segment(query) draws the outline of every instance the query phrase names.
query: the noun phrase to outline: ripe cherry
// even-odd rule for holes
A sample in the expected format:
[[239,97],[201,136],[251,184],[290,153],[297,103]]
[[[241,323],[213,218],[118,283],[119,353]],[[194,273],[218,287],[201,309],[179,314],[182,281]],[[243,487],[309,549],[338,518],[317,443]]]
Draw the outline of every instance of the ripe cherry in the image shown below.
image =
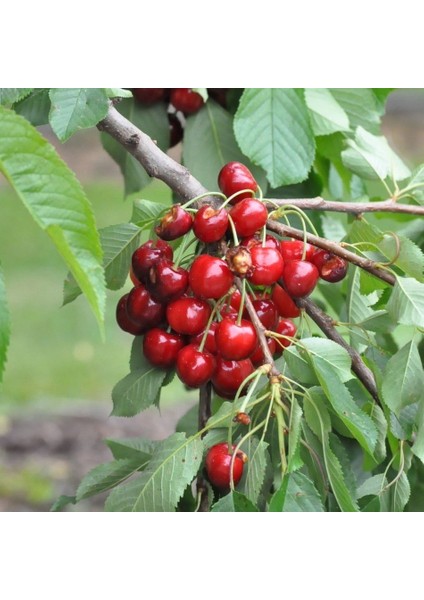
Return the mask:
[[146,330],[143,326],[131,320],[127,312],[127,301],[129,294],[125,294],[118,302],[116,309],[116,320],[120,328],[124,331],[133,335],[140,335]]
[[289,295],[295,298],[299,298],[307,296],[312,292],[316,285],[319,275],[317,267],[313,264],[309,262],[300,260],[292,260],[285,263],[283,275],[282,279],[285,287]]
[[150,268],[149,277],[145,285],[148,290],[154,299],[161,303],[165,303],[180,297],[186,290],[188,286],[188,272],[181,267],[175,267],[172,262],[166,259],[160,259],[157,263]]
[[165,319],[165,309],[164,305],[154,300],[144,285],[140,284],[129,293],[127,301],[127,310],[129,318],[145,328],[154,327],[160,324]]
[[166,89],[162,88],[133,88],[132,91],[135,98],[140,102],[147,105],[156,103],[164,99],[166,95]]
[[[258,245],[262,245],[262,239],[260,235],[254,235],[243,238],[240,245],[247,247],[250,251],[253,246]],[[266,234],[265,243],[265,247],[272,248],[280,252],[280,241],[271,235]]]
[[298,317],[301,311],[300,310],[289,295],[280,285],[276,284],[273,288],[272,295],[271,297],[275,305],[280,316],[286,318],[290,317],[291,318]]
[[[250,359],[255,367],[264,364],[265,358],[260,344],[258,344],[254,352],[251,356]],[[267,343],[272,356],[275,354],[277,349],[277,344],[274,338],[267,338]]]
[[[204,347],[210,353],[215,355],[218,351],[216,344],[216,340],[215,336],[216,330],[218,326],[218,323],[214,321],[211,324],[208,331]],[[190,343],[194,344],[198,347],[201,343],[204,335],[204,331],[203,331],[190,338]]]
[[129,276],[134,287],[140,285],[141,281],[135,276],[132,266],[130,266],[129,275]]
[[264,247],[260,245],[254,245],[251,250],[252,263],[254,268],[253,272],[249,279],[254,285],[271,285],[277,281],[282,275],[284,266],[284,262],[280,252],[272,248]]
[[[229,162],[221,170],[218,176],[218,184],[221,191],[228,197],[239,191],[246,189],[256,192],[258,188],[258,185],[252,174],[246,166],[238,162]],[[236,196],[231,202],[232,204],[236,204],[245,198],[253,196],[248,192]]]
[[325,250],[317,250],[314,255],[312,261],[318,269],[321,279],[333,283],[339,282],[346,276],[348,264],[345,260]]
[[200,351],[196,344],[189,344],[180,350],[177,357],[176,368],[177,373],[182,382],[190,387],[197,388],[207,382],[211,377],[215,368],[215,359],[213,355],[206,350]]
[[179,238],[188,232],[192,227],[193,220],[191,214],[187,212],[178,204],[176,204],[161,218],[159,223],[155,228],[155,232],[161,239],[169,241]]
[[153,328],[146,333],[143,340],[143,350],[144,354],[151,364],[157,367],[164,368],[169,368],[175,365],[179,351],[184,347],[185,341],[182,335],[172,332],[168,332],[158,328]]
[[205,329],[211,313],[211,308],[207,302],[198,298],[182,297],[173,301],[167,306],[166,315],[168,322],[173,329],[179,333],[187,335],[196,335]]
[[171,148],[178,144],[182,140],[183,136],[183,128],[180,121],[177,116],[173,113],[168,113],[169,128],[170,136],[170,148]]
[[210,206],[205,205],[198,210],[194,218],[193,225],[193,230],[197,238],[206,243],[211,243],[219,241],[226,233],[228,225],[228,212],[224,209],[216,209]]
[[176,109],[182,111],[186,115],[192,114],[196,112],[203,106],[204,102],[202,96],[190,88],[177,88],[172,90],[170,98],[171,103]]
[[311,262],[316,249],[315,247],[308,243],[304,244],[304,242],[297,240],[284,240],[280,242],[280,250],[284,260],[286,261],[293,260],[302,260],[304,248],[306,245],[306,252],[304,260]]
[[265,204],[254,198],[245,198],[232,207],[229,214],[233,221],[237,234],[241,237],[245,237],[253,235],[258,230],[262,228],[266,223],[268,217],[268,213]]
[[273,301],[270,299],[262,298],[264,299],[255,299],[251,301],[259,319],[266,329],[270,330],[274,329],[277,323],[278,319],[278,314],[277,309]]
[[255,350],[257,343],[257,337],[255,329],[252,323],[244,319],[238,324],[233,318],[225,317],[219,324],[216,333],[216,344],[222,357],[227,360],[240,360],[248,358]]
[[220,396],[229,399],[234,399],[235,396],[238,389],[243,382],[254,370],[252,363],[249,359],[238,361],[233,360],[227,361],[218,354],[216,361],[216,368],[212,379],[212,383],[215,390]]
[[165,258],[172,261],[173,257],[173,249],[168,243],[162,240],[149,240],[136,249],[132,256],[132,269],[135,276],[138,281],[143,283],[147,280],[150,268],[161,258]]
[[189,276],[189,283],[192,290],[195,295],[200,298],[207,298],[218,299],[225,295],[233,284],[234,277],[226,263],[219,258],[204,254],[195,259],[190,269]]
[[[208,480],[217,488],[224,491],[229,489],[231,485],[231,472],[234,485],[238,484],[243,474],[244,464],[247,460],[246,455],[239,450],[233,460],[233,455],[229,453],[228,443],[221,443],[215,445],[209,449],[206,457],[205,466]],[[232,449],[235,450],[236,446],[233,445]]]
[[[280,319],[275,330],[276,333],[286,336],[290,337],[294,337],[296,333],[297,329],[296,325],[289,319]],[[277,349],[277,355],[281,355],[283,349],[291,345],[292,343],[290,340],[282,338],[278,338],[278,342],[276,343]]]

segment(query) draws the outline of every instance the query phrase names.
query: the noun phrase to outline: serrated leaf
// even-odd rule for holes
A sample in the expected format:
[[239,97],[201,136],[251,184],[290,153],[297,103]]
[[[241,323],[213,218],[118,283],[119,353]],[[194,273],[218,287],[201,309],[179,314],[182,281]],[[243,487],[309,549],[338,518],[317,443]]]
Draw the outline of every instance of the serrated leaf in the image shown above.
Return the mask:
[[411,448],[413,454],[418,457],[424,465],[424,403],[420,403],[419,409],[417,415],[416,420],[417,432],[416,430],[415,440]]
[[41,88],[37,89],[34,89],[31,94],[18,102],[13,107],[14,111],[27,119],[32,125],[37,126],[43,125],[49,123],[49,114],[51,106],[48,88]]
[[368,413],[372,419],[376,427],[377,431],[377,441],[374,450],[372,458],[374,463],[378,465],[385,459],[387,454],[386,445],[386,441],[388,426],[383,410],[376,404],[372,404],[370,407],[370,412]]
[[105,88],[105,92],[108,98],[131,98],[133,95],[131,91],[132,90],[120,88]]
[[245,496],[239,492],[233,491],[223,497],[214,504],[210,512],[258,512],[258,508]]
[[4,371],[7,357],[7,350],[9,345],[10,331],[10,319],[6,296],[6,292],[4,282],[2,269],[0,265],[0,381],[1,383]]
[[393,512],[403,512],[404,509],[409,499],[411,492],[409,481],[405,472],[403,471],[398,480],[394,483],[392,487],[392,491],[391,504]]
[[[350,380],[353,376],[351,372],[351,358],[347,351],[338,344],[329,339],[314,337],[312,338],[305,338],[301,340],[303,346],[306,350],[307,355],[309,359],[320,358],[335,375],[343,382]],[[304,349],[300,352],[303,356]]]
[[[349,281],[347,297],[347,322],[354,324],[360,324],[369,317],[373,316],[374,312],[370,307],[378,298],[373,301],[360,293],[360,269],[354,269]],[[362,353],[374,338],[370,335],[368,338],[358,327],[351,327],[349,332],[350,338],[350,343],[358,352]]]
[[139,458],[130,458],[126,459],[116,460],[109,463],[99,465],[92,469],[82,480],[76,492],[76,498],[77,502],[115,487],[127,479],[141,468],[146,463]]
[[173,512],[188,485],[192,482],[199,469],[202,460],[203,448],[202,440],[195,438],[186,439],[183,433],[177,433],[157,444],[147,468],[139,476],[130,482],[120,485],[112,491],[107,500],[105,507],[107,511],[118,512]]
[[336,241],[340,241],[344,239],[346,235],[346,229],[339,216],[335,216],[327,214],[320,216],[322,229],[325,237],[330,240]]
[[139,437],[131,437],[133,438],[115,439],[111,438],[104,440],[106,444],[112,453],[113,456],[116,460],[138,458],[142,464],[150,459],[154,449],[156,442]]
[[381,473],[373,476],[366,480],[358,487],[357,492],[356,498],[360,499],[367,496],[377,496],[383,500],[383,505],[387,504],[390,493],[389,491],[385,489],[388,483],[385,474]]
[[240,490],[254,505],[258,500],[264,481],[267,464],[267,453],[266,451],[268,444],[252,436],[247,441],[242,447],[243,451],[248,455],[248,461],[245,467],[246,475],[243,482],[240,485]]
[[266,188],[266,179],[265,174],[261,169],[250,163],[242,153],[237,144],[232,127],[233,119],[229,113],[210,98],[204,107],[194,115],[188,118],[186,124],[184,132],[183,159],[184,164],[197,179],[209,190],[217,190],[217,176],[222,167],[227,163],[233,161],[241,162],[249,168],[264,192]]
[[108,98],[104,89],[98,88],[51,88],[49,94],[51,102],[51,108],[49,118],[50,124],[57,137],[63,142],[73,135],[77,130],[93,127],[103,119],[107,115],[109,104]]
[[370,89],[360,88],[330,88],[330,92],[339,104],[346,112],[349,118],[350,125],[353,129],[360,126],[373,133],[378,133],[380,126],[380,121],[379,110],[375,96]]
[[419,247],[410,240],[400,235],[397,235],[399,246],[399,253],[397,250],[397,245],[393,236],[385,235],[379,244],[379,248],[388,259],[391,260],[396,257],[394,264],[404,271],[404,273],[422,282],[423,281],[424,261],[424,254]]
[[295,396],[292,398],[291,405],[289,426],[288,445],[288,455],[287,459],[288,467],[288,472],[293,472],[300,468],[304,464],[300,457],[300,445],[301,423],[303,413]]
[[307,178],[315,156],[315,142],[307,108],[301,92],[293,89],[263,88],[252,88],[245,90],[241,98],[237,112],[234,119],[234,129],[238,144],[245,155],[266,171],[268,180],[273,188],[283,185],[301,182]]
[[387,309],[390,315],[395,322],[406,325],[413,325],[419,327],[424,327],[424,284],[412,278],[404,278],[396,277],[396,281],[388,303],[387,304]]
[[356,499],[357,487],[357,481],[353,466],[354,457],[352,455],[351,449],[347,450],[342,441],[334,432],[330,432],[329,437],[329,443],[330,447],[340,464],[343,474],[345,483],[352,497]]
[[2,133],[0,140],[0,170],[4,173],[39,226],[50,236],[68,267],[86,296],[102,329],[103,327],[105,300],[105,285],[102,264],[102,253],[92,208],[81,186],[74,175],[59,157],[53,147],[22,117],[9,110],[0,107],[0,129]]
[[419,204],[424,205],[424,163],[415,168],[411,175],[411,177],[402,191],[407,190]]
[[289,473],[284,478],[279,488],[273,495],[270,501],[268,511],[271,512],[282,512],[285,502],[288,487],[289,479]]
[[[331,420],[328,411],[325,407],[326,405],[326,398],[322,389],[318,387],[314,387],[309,389],[308,397],[305,398],[303,406],[306,422],[311,430],[320,440],[322,442],[324,438],[322,437],[323,431],[327,436],[331,429]],[[324,407],[321,412],[315,409],[315,405],[322,406]]]
[[402,408],[395,414],[394,412],[390,412],[390,431],[397,440],[409,440],[412,438],[415,422],[417,418],[419,403],[416,402]]
[[288,367],[293,378],[303,384],[317,384],[318,382],[317,378],[308,360],[307,354],[305,350],[302,351],[299,347],[292,345],[284,349],[284,359]]
[[345,111],[335,99],[330,90],[326,88],[305,88],[305,100],[309,110],[311,118],[311,124],[315,135],[326,135],[341,131],[349,131],[350,128],[348,115]]
[[285,500],[282,512],[325,512],[319,495],[312,481],[307,476],[300,472],[288,474],[288,478],[289,478]]
[[349,233],[349,238],[350,242],[355,244],[359,243],[363,245],[360,247],[364,250],[364,246],[367,242],[369,245],[367,249],[371,250],[375,250],[373,244],[379,244],[384,234],[375,226],[362,219],[355,219],[350,228]]
[[10,106],[29,95],[33,88],[0,88],[0,105]]
[[424,399],[424,373],[417,347],[415,342],[411,341],[400,349],[388,362],[383,377],[382,393],[384,401],[391,410],[396,414],[404,407]]
[[76,504],[76,497],[74,496],[65,495],[61,495],[54,503],[50,509],[50,512],[59,512],[66,506],[70,504]]
[[134,200],[133,211],[131,221],[133,223],[142,229],[150,229],[159,217],[170,208],[170,204],[165,204],[143,199]]

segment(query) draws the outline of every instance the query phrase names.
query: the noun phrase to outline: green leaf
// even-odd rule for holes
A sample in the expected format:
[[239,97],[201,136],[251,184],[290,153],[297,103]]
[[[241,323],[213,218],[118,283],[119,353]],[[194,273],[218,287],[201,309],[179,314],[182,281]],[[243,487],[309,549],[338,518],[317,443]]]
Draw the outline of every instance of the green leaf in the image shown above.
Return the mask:
[[304,464],[300,457],[300,445],[301,423],[303,413],[295,396],[292,398],[291,405],[288,441],[288,455],[287,459],[288,465],[288,471],[289,473],[297,470]]
[[33,88],[0,88],[0,105],[10,106],[29,95]]
[[203,451],[203,445],[201,440],[197,438],[191,438],[187,439],[183,433],[176,433],[167,439],[160,442],[156,445],[151,459],[147,467],[140,476],[127,483],[120,485],[112,491],[107,500],[105,507],[107,511],[118,512],[170,512],[174,511],[187,486],[192,482],[200,467]]
[[[349,280],[349,284],[347,298],[347,320],[349,323],[360,324],[368,318],[373,316],[374,312],[370,307],[377,299],[370,299],[360,293],[360,269],[354,269],[352,274]],[[359,352],[363,352],[373,339],[371,336],[367,337],[359,328],[351,327],[350,332],[350,344]]]
[[49,88],[40,88],[38,89],[34,89],[30,95],[16,103],[13,107],[14,111],[24,117],[35,126],[43,125],[49,123],[49,114],[51,106],[49,92]]
[[197,179],[209,190],[218,190],[217,177],[222,167],[228,162],[235,161],[241,162],[248,167],[263,190],[266,188],[266,178],[264,172],[250,163],[242,153],[237,144],[232,127],[233,121],[230,114],[213,100],[209,99],[206,105],[194,115],[188,118],[186,124],[184,132],[183,157],[184,164]]
[[207,88],[192,88],[192,91],[198,93],[202,98],[205,103],[208,99],[208,93]]
[[424,164],[421,164],[414,169],[409,180],[406,184],[404,189],[408,191],[417,202],[422,205],[424,204]]
[[392,491],[391,504],[393,512],[403,512],[411,494],[410,485],[406,474],[403,471],[398,480],[394,483],[392,487]]
[[[301,340],[302,344],[306,349],[306,354],[309,359],[318,358],[322,360],[323,364],[343,382],[350,380],[353,376],[351,372],[351,358],[347,351],[338,344],[328,339],[315,337],[311,338],[305,338]],[[300,354],[304,355],[304,350],[302,349]]]
[[377,101],[377,105],[379,109],[381,114],[384,114],[386,101],[391,92],[396,88],[372,88],[372,91]]
[[321,224],[324,235],[327,239],[335,241],[341,241],[345,238],[346,234],[346,230],[344,225],[342,222],[342,217],[328,214],[320,215]]
[[406,325],[414,325],[418,327],[424,327],[424,284],[419,282],[412,278],[404,278],[396,277],[396,282],[387,305],[387,309],[391,317],[395,322]]
[[368,413],[372,419],[376,427],[378,435],[377,436],[377,440],[372,459],[374,463],[379,464],[385,459],[387,454],[386,447],[386,441],[388,426],[383,410],[375,403],[370,404]]
[[109,104],[108,98],[104,89],[98,88],[51,88],[49,94],[51,102],[51,108],[49,117],[50,125],[60,141],[64,142],[78,130],[93,127],[107,115]]
[[310,111],[311,123],[315,135],[326,135],[341,131],[350,131],[349,119],[347,114],[327,88],[307,88],[305,91],[305,101]]
[[184,432],[188,435],[194,435],[198,430],[198,425],[199,417],[198,412],[199,412],[197,403],[189,409],[178,421],[176,427],[176,432]]
[[76,496],[61,495],[54,503],[50,509],[50,512],[59,512],[66,506],[70,504],[76,504]]
[[108,98],[132,98],[133,95],[131,91],[127,89],[117,88],[105,88],[105,92]]
[[150,459],[154,449],[156,442],[139,437],[131,437],[133,438],[117,439],[113,439],[111,438],[104,440],[106,444],[111,451],[113,456],[117,460],[138,458],[142,464]]
[[7,357],[7,351],[9,343],[10,333],[10,318],[7,304],[5,287],[1,266],[0,268],[0,381],[1,383],[4,371]]
[[315,142],[307,108],[302,93],[293,89],[261,88],[253,88],[244,90],[234,121],[234,129],[238,144],[245,155],[266,171],[268,180],[273,188],[283,185],[301,182],[307,178],[315,156]]
[[116,460],[109,463],[99,465],[92,469],[82,480],[77,490],[76,495],[77,502],[117,486],[139,470],[146,463],[138,458]]
[[417,429],[414,443],[411,448],[414,455],[418,457],[424,465],[424,403],[421,401],[419,408],[416,419]]
[[391,261],[396,255],[397,257],[393,263],[405,272],[403,273],[423,282],[424,260],[424,254],[419,247],[410,240],[409,239],[397,234],[397,237],[400,245],[398,254],[396,241],[393,236],[385,235],[379,244],[380,249],[386,257]]
[[289,480],[284,505],[281,512],[324,512],[324,510],[319,493],[317,491],[313,483],[307,476],[300,472],[288,474]]
[[271,498],[269,505],[268,512],[282,512],[285,502],[290,476],[288,473],[283,479],[279,489],[275,492]]
[[311,367],[306,350],[303,350],[297,346],[292,345],[284,349],[284,360],[287,364],[293,378],[303,384],[314,384],[318,383],[315,373]]
[[378,496],[381,495],[382,491],[387,484],[387,480],[385,474],[381,473],[373,476],[367,479],[358,487],[356,496],[358,500],[364,497],[374,495]]
[[411,341],[400,349],[388,362],[384,373],[382,389],[383,398],[388,407],[397,415],[401,408],[424,399],[424,373],[417,347],[415,342]]
[[332,95],[338,103],[347,113],[352,130],[360,125],[365,129],[373,133],[378,133],[380,128],[380,121],[379,110],[375,96],[370,89],[358,88],[331,88],[330,91]]
[[262,441],[258,441],[256,437],[250,437],[242,447],[243,451],[248,455],[248,462],[245,466],[246,475],[243,482],[240,485],[240,491],[253,503],[257,503],[264,481],[267,464],[267,454],[266,449],[268,444]]
[[0,140],[0,169],[5,175],[39,226],[48,233],[86,296],[101,327],[103,327],[105,300],[105,285],[102,265],[102,253],[92,208],[81,186],[74,175],[59,157],[53,147],[23,118],[11,111],[0,107],[0,129],[2,133]]
[[130,220],[142,229],[150,229],[159,217],[163,213],[170,208],[170,204],[165,204],[143,199],[134,201],[132,218]]
[[223,497],[214,504],[212,508],[211,512],[258,512],[257,507],[245,496],[239,492],[233,491]]

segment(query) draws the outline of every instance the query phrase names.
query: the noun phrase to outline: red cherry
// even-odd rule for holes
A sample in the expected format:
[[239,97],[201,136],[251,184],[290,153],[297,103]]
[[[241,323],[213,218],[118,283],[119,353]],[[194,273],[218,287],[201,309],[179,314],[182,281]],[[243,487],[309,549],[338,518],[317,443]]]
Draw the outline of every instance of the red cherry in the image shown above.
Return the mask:
[[[215,355],[218,351],[216,344],[215,332],[218,326],[218,322],[212,322],[208,331],[204,347],[210,353]],[[190,338],[190,342],[198,347],[200,345],[204,334],[204,330],[196,335]]]
[[278,314],[277,309],[274,303],[271,299],[256,299],[251,301],[259,319],[266,329],[270,330],[274,329],[277,323],[278,319]]
[[316,285],[319,275],[317,267],[310,262],[298,260],[292,260],[285,263],[282,280],[283,280],[284,286],[289,295],[295,298],[307,296],[312,292]]
[[188,272],[181,267],[175,267],[172,262],[166,259],[160,259],[157,263],[150,268],[149,274],[149,278],[145,285],[148,290],[154,299],[161,303],[165,303],[180,297],[186,290],[188,286]]
[[170,368],[176,363],[178,353],[184,346],[185,342],[183,336],[173,332],[168,332],[158,328],[154,328],[149,330],[145,335],[143,341],[143,353],[152,365],[162,368]]
[[[253,246],[258,245],[262,245],[262,240],[261,236],[257,235],[254,235],[243,238],[240,245],[247,247],[250,251]],[[271,235],[266,234],[265,247],[272,248],[280,252],[280,240],[279,240]]]
[[164,99],[166,94],[166,89],[162,88],[133,88],[132,91],[134,97],[140,102],[147,105],[151,104],[156,103]]
[[[238,162],[229,162],[221,170],[218,176],[218,184],[221,191],[228,197],[239,191],[246,189],[256,192],[258,188],[258,185],[252,174],[246,166]],[[251,193],[247,192],[245,194],[241,194],[231,201],[232,204],[236,204],[246,198],[251,197]]]
[[263,247],[259,245],[255,245],[251,250],[252,263],[254,268],[253,272],[249,279],[254,285],[271,285],[277,281],[282,275],[284,266],[284,262],[280,252],[272,248]]
[[227,293],[233,283],[234,278],[227,264],[221,259],[204,254],[198,257],[194,260],[189,273],[189,283],[192,290],[195,295],[200,298],[206,298],[219,299]]
[[300,310],[289,295],[280,285],[276,284],[273,288],[271,297],[275,305],[280,316],[285,318],[289,317],[293,318],[299,316],[301,311]]
[[136,286],[140,285],[141,281],[137,279],[137,278],[134,273],[132,266],[130,264],[129,276],[134,286]]
[[215,368],[215,359],[213,355],[206,350],[200,351],[198,346],[194,344],[189,344],[180,350],[177,357],[176,370],[181,381],[190,387],[197,388],[207,382],[211,377]]
[[285,261],[294,260],[302,260],[304,248],[306,244],[306,251],[305,260],[311,262],[315,252],[316,248],[307,242],[305,245],[302,241],[296,240],[283,240],[280,244],[280,251]]
[[154,300],[146,288],[141,284],[129,292],[127,303],[127,310],[129,318],[145,328],[154,327],[161,323],[165,317],[165,309],[164,305]]
[[254,367],[249,359],[238,361],[232,360],[226,361],[218,354],[216,361],[216,367],[215,372],[212,378],[212,383],[215,390],[222,398],[234,399],[234,398],[238,389],[245,379],[254,371]]
[[233,319],[226,317],[219,324],[216,333],[216,344],[222,357],[228,360],[242,360],[248,358],[255,350],[257,343],[257,337],[255,329],[252,323],[242,318],[240,325]]
[[[238,484],[243,474],[244,464],[247,459],[246,455],[239,450],[233,460],[233,455],[229,453],[228,443],[220,443],[210,448],[207,454],[205,462],[205,466],[208,479],[212,485],[221,490],[228,490],[231,485],[231,471],[234,485]],[[235,450],[236,446],[233,445],[232,449]]]
[[193,225],[193,230],[197,238],[206,243],[211,243],[219,241],[225,234],[228,226],[228,212],[224,209],[215,209],[211,206],[205,205],[198,210],[194,218]]
[[348,264],[345,260],[323,249],[315,251],[312,261],[318,269],[321,279],[333,283],[339,282],[346,276]]
[[119,326],[122,330],[135,336],[140,335],[145,331],[145,328],[139,324],[132,321],[128,315],[127,310],[127,301],[129,294],[125,294],[118,302],[116,309],[116,320]]
[[161,239],[169,241],[176,239],[184,235],[191,229],[193,221],[191,214],[185,211],[180,205],[176,204],[161,218],[159,223],[155,228],[155,232]]
[[[289,319],[280,319],[275,330],[276,333],[290,337],[294,337],[296,333],[297,329],[296,325]],[[276,344],[277,349],[276,353],[279,357],[283,350],[282,346],[287,347],[293,343],[290,340],[279,338]]]
[[138,248],[132,255],[132,269],[136,279],[143,283],[147,280],[150,268],[161,258],[165,258],[172,261],[173,257],[173,249],[168,243],[162,240],[149,240]]
[[[250,359],[255,367],[264,364],[265,358],[261,346],[258,344],[254,352],[251,356]],[[267,343],[270,351],[273,356],[277,348],[277,344],[274,338],[267,338]]]
[[232,207],[229,214],[233,221],[238,235],[241,237],[245,237],[253,235],[258,230],[262,228],[266,223],[268,216],[267,210],[264,204],[255,198],[245,198]]
[[168,113],[169,128],[170,136],[170,148],[171,148],[178,144],[182,140],[183,136],[183,128],[180,121],[177,116],[173,113]]
[[224,318],[229,318],[232,320],[236,320],[238,317],[238,310],[236,310],[233,306],[226,304],[219,311],[221,317]]
[[231,294],[230,299],[230,305],[238,312],[239,309],[241,304],[241,299],[242,297],[240,291],[237,289]]
[[196,298],[182,297],[171,302],[166,309],[166,315],[168,322],[173,329],[179,333],[187,335],[196,335],[205,329],[211,313],[211,308],[207,302]]
[[186,115],[192,114],[196,112],[203,106],[204,102],[202,96],[190,88],[177,88],[172,90],[170,99],[171,103],[176,109],[182,111]]

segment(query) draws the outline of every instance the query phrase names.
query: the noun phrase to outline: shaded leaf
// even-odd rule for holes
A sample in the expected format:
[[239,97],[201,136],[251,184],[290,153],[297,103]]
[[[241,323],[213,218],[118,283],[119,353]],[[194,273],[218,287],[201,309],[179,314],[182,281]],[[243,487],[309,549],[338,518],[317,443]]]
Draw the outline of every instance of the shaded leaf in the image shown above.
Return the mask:
[[214,504],[212,508],[211,512],[258,512],[257,507],[245,496],[239,492],[233,491],[223,497]]
[[411,278],[404,278],[396,277],[396,281],[388,303],[387,304],[387,309],[390,315],[395,322],[406,325],[414,325],[420,327],[424,327],[424,284]]
[[300,445],[301,423],[303,413],[295,396],[292,398],[291,405],[288,441],[288,455],[287,459],[288,465],[288,472],[294,471],[300,468],[304,464],[300,457]]
[[0,88],[0,105],[10,106],[29,95],[33,88]]
[[264,481],[267,464],[267,456],[266,449],[268,444],[252,436],[246,442],[242,447],[243,451],[248,455],[248,461],[244,468],[246,475],[239,487],[241,492],[253,503],[257,503]]
[[136,458],[116,460],[109,463],[99,465],[92,469],[82,480],[76,492],[76,498],[77,502],[110,489],[116,486],[124,481],[139,470],[147,462]]
[[16,103],[13,108],[16,113],[24,117],[35,126],[43,125],[49,123],[49,114],[51,106],[49,92],[49,88],[40,88],[38,89],[34,89],[30,95]]
[[76,497],[74,496],[65,495],[61,495],[54,503],[50,509],[50,512],[59,512],[66,506],[70,504],[76,504]]
[[98,88],[51,88],[49,94],[51,102],[51,107],[49,119],[52,129],[61,141],[65,141],[74,134],[77,130],[93,127],[103,119],[107,114],[109,106],[108,98],[104,89]]
[[315,135],[326,135],[340,131],[349,131],[350,128],[348,115],[345,111],[335,99],[330,90],[326,88],[307,88],[305,91],[305,100],[310,112],[312,127]]

